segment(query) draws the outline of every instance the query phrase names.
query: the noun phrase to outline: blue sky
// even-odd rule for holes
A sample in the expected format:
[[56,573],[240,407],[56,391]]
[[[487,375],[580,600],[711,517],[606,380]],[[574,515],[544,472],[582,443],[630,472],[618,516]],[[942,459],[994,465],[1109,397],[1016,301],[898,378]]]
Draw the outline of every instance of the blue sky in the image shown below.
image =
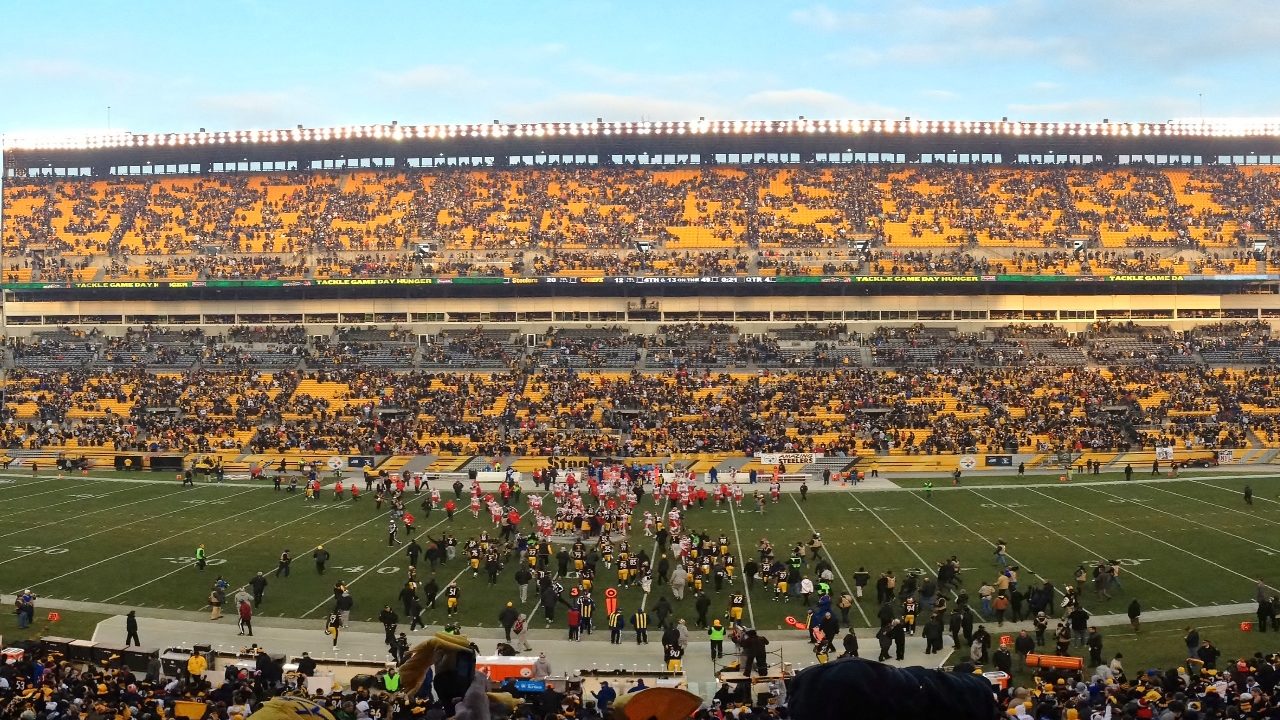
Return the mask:
[[1280,67],[1280,15],[1273,1],[999,0],[988,2],[924,2],[828,3],[688,0],[684,2],[493,2],[226,0],[218,2],[136,2],[0,0],[0,133],[16,134],[101,130],[110,127],[138,132],[270,128],[390,122],[412,123],[637,120],[840,118],[894,118],[1154,121],[1202,115],[1213,117],[1280,116],[1280,94],[1269,87]]

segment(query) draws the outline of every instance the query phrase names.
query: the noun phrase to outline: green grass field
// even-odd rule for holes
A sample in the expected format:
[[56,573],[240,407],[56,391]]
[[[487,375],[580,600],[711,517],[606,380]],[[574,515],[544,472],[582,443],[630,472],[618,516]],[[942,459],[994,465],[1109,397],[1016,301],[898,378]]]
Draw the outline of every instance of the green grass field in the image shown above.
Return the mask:
[[[760,515],[752,510],[693,509],[686,525],[730,537],[742,558],[766,535],[780,552],[820,531],[837,571],[836,592],[844,588],[860,565],[875,575],[887,569],[935,568],[938,561],[955,553],[963,561],[965,586],[972,590],[995,574],[991,551],[994,538],[1004,538],[1026,584],[1049,578],[1062,588],[1080,561],[1120,558],[1124,590],[1107,603],[1086,594],[1086,606],[1094,613],[1122,613],[1133,596],[1148,610],[1198,607],[1252,601],[1256,577],[1280,587],[1280,479],[1260,476],[1241,479],[1223,472],[1154,483],[1062,484],[966,478],[967,486],[996,482],[1000,487],[942,487],[950,482],[940,478],[930,499],[921,491],[811,492],[806,503],[790,492]],[[137,482],[118,474],[102,479],[4,476],[0,489],[0,590],[8,594],[29,586],[44,597],[154,608],[198,610],[204,607],[210,583],[218,573],[240,586],[259,570],[267,571],[270,582],[261,615],[320,619],[329,605],[333,583],[345,579],[356,601],[354,620],[372,620],[385,602],[399,609],[395,597],[407,573],[403,549],[387,547],[385,510],[379,514],[371,499],[306,502],[303,497],[239,482],[182,489],[176,482]],[[499,609],[516,595],[509,565],[495,589],[465,571],[459,558],[436,573],[441,585],[456,576],[462,589],[462,624],[494,626]],[[759,587],[749,595],[748,622],[778,633],[788,615],[804,616],[798,602],[776,602]],[[418,525],[436,538],[448,527],[461,540],[492,526],[460,512],[450,528],[438,511]],[[286,547],[296,554],[292,578],[271,578],[277,555]],[[308,552],[321,543],[333,553],[327,575],[316,574]],[[856,626],[873,625],[876,610],[868,599],[852,616]],[[198,543],[207,545],[209,569],[198,573],[190,560]],[[632,610],[639,602],[639,591],[623,590],[621,606]],[[1255,505],[1245,506],[1240,493],[1247,481],[1256,489]],[[636,525],[632,547],[653,549]],[[602,571],[597,583],[600,590],[613,584],[612,572]],[[727,590],[712,601],[717,612],[727,604]],[[430,622],[442,622],[443,610],[426,613]],[[692,601],[676,611],[692,619]]]

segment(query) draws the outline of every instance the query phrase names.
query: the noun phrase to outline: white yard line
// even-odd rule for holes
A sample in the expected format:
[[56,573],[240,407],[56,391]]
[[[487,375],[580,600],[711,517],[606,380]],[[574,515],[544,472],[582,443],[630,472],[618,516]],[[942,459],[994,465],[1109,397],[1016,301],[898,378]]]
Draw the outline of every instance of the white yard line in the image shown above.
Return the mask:
[[[397,544],[394,550],[385,557],[362,572],[353,579],[344,583],[348,588],[370,573],[376,570],[392,558],[403,553],[404,548]],[[328,603],[332,599],[325,599],[304,613],[300,617],[305,617]],[[366,522],[349,529],[341,535],[337,536],[319,544],[324,545],[329,544],[355,529],[370,522]],[[446,518],[429,527],[422,530],[420,534],[424,535],[448,521]],[[383,513],[372,519],[379,519],[387,514]],[[460,577],[462,573],[454,578]]]
[[[85,498],[70,498],[63,501],[37,507],[30,507],[3,514],[0,519],[10,519],[30,512],[44,512],[51,508],[78,502],[83,502]],[[7,501],[20,501],[39,496],[55,493],[69,494],[75,492],[78,488],[63,485],[53,489],[16,497],[6,495],[2,497]],[[109,492],[94,499],[129,491],[133,488],[125,488]]]
[[[1223,491],[1242,496],[1242,492],[1238,493],[1234,490],[1215,485],[1196,478],[1187,478],[1183,481],[1202,485],[1217,490]],[[1255,477],[1267,479],[1267,475],[1260,474],[1257,476],[1226,476],[1216,479],[1251,479]],[[1263,496],[1255,492],[1254,499],[1274,504],[1280,504],[1280,502]]]
[[[1036,494],[1074,509],[1079,512],[1085,514],[1132,533],[1140,535],[1186,555],[1193,557],[1228,573],[1253,582],[1257,581],[1257,577],[1251,577],[1221,564],[1159,538],[1136,528],[1119,523],[1037,490],[1033,490]],[[1174,516],[1204,527],[1210,527],[1200,523],[1178,516]],[[1263,585],[1275,591],[1280,592],[1277,588],[1269,585]],[[1249,540],[1245,541],[1258,546],[1256,542]],[[1143,506],[1153,510],[1150,506]],[[1244,540],[1239,536],[1232,536]],[[1231,534],[1220,530],[1225,534]]]
[[[530,609],[523,613],[526,617],[526,628],[528,626],[538,608],[541,606],[541,593],[531,579],[530,586],[534,591],[535,598]],[[544,504],[546,503],[546,498],[552,496],[552,493],[547,492],[543,492],[541,496]],[[527,559],[522,557],[517,560],[522,563],[527,563]],[[552,580],[558,577],[558,573],[553,575]],[[535,488],[540,487],[535,484]]]
[[[853,587],[847,580],[838,566],[835,561],[834,557],[827,551],[827,556],[831,563],[833,569],[843,585],[846,591],[852,591]],[[791,498],[802,516],[812,532],[818,532],[797,500],[795,499],[794,494],[791,494]],[[868,617],[859,602],[855,602],[854,606],[862,617],[867,626],[872,626]]]
[[[143,545],[134,547],[111,556],[99,560],[95,562],[53,577],[47,578],[35,583],[30,583],[26,586],[33,588],[68,576],[73,575],[155,545],[170,541],[192,531],[233,520],[236,516],[226,516],[200,525],[183,529],[176,533]],[[235,497],[250,491],[245,490],[230,496]],[[282,502],[286,497],[274,502]]]
[[[194,509],[194,507],[183,507],[162,513],[143,516],[132,521],[106,528],[68,540],[54,540],[56,547],[64,547],[71,544],[124,528]],[[31,552],[15,555],[0,561],[0,566],[44,551],[37,550]],[[60,523],[48,523],[34,528],[29,528],[23,531],[28,532],[47,525]],[[130,503],[119,507],[124,507],[138,503]]]
[[[1069,484],[1074,487],[1147,485],[1174,484],[1186,482],[1198,482],[1207,486],[1230,492],[1237,492],[1200,481],[1204,479],[1215,480],[1272,480],[1280,478],[1280,470],[1272,473],[1257,473],[1169,478],[1165,477],[1151,478],[1139,478],[1129,481],[1119,479],[1107,481],[1073,481]],[[1058,486],[1057,482],[1047,481],[1039,483],[1023,483],[1013,482],[994,484],[963,484],[959,486],[946,485],[934,488],[933,492],[960,492],[974,490],[998,490],[1044,488]],[[857,490],[857,494],[872,493],[920,492],[920,488],[914,487],[894,486],[863,490]],[[1259,497],[1255,492],[1255,499],[1267,499]],[[945,473],[939,473],[937,477],[942,477]],[[1275,499],[1267,501],[1276,503]],[[822,493],[815,493],[820,497]]]
[[[991,542],[990,539],[973,529],[969,525],[958,520],[951,515],[919,495],[918,493],[912,493],[918,500],[941,514],[956,525],[977,538],[985,542]],[[1029,568],[1022,562],[1012,555],[1006,552],[1008,559],[1021,568],[1025,569],[1043,582],[1047,579]]]
[[[60,482],[99,483],[156,484],[163,485],[182,484],[169,475],[169,479],[133,478],[106,477],[99,475],[67,477]],[[262,489],[270,489],[274,487],[272,480],[264,475],[262,480],[256,481],[237,481],[227,480],[219,482],[196,481],[196,487],[248,487]],[[0,478],[31,479],[30,474],[0,472]],[[34,481],[40,482],[58,480],[43,475]],[[353,476],[350,478],[344,477],[344,481],[357,477]],[[167,474],[160,471],[159,475]],[[330,476],[321,480],[332,478]]]
[[[663,492],[664,498],[662,508],[655,520],[655,528],[658,523],[662,523],[667,513],[670,501],[665,492]],[[650,555],[650,562],[652,568],[652,563],[656,562],[656,556],[658,552],[658,542],[655,534],[653,546]],[[643,593],[640,605],[641,612],[647,608],[647,600],[650,593]],[[669,541],[673,538],[669,537]]]
[[[280,529],[322,513],[334,506],[323,506],[305,514],[301,514],[295,519],[275,526],[268,530],[243,539],[233,544],[219,549],[208,554],[210,558],[215,557],[237,547],[264,536],[275,533]],[[100,601],[105,603],[139,589],[147,586],[178,573],[190,570],[188,566],[180,566],[175,569],[121,592]],[[283,498],[277,502],[283,501]]]
[[1273,520],[1262,516],[1256,513],[1252,513],[1214,503],[1192,496],[1174,492],[1163,488],[1153,487],[1152,489],[1181,498],[1202,504],[1217,508],[1248,517],[1252,520],[1274,525],[1280,525],[1280,521]]
[[1104,492],[1095,488],[1088,488],[1089,491],[1099,493],[1111,498],[1127,501],[1149,510],[1208,529],[1266,550],[1274,554],[1280,554],[1280,549],[1256,541],[1182,515],[1175,514],[1138,500]]
[[[1100,553],[1081,544],[1067,536],[1015,509],[1009,507],[998,501],[983,495],[972,489],[973,494],[989,503],[996,505],[1014,515],[1018,515],[1048,532],[1077,547],[1094,557],[1102,558],[1112,556],[1114,553]],[[1190,606],[1196,605],[1187,598],[1145,577],[1130,569],[1128,574],[1176,598]]]
[[[24,528],[7,533],[0,534],[0,538],[23,534],[54,525],[62,525],[75,520],[104,512],[117,511],[123,508],[166,498],[181,494],[186,491],[178,491],[119,505],[115,505],[75,515],[64,517],[39,525]],[[99,499],[105,495],[94,499]]]
[[920,568],[927,574],[937,575],[932,569],[931,563],[923,558],[894,528],[860,498],[851,493],[851,497],[868,513],[883,525],[896,539],[905,548],[920,562]]
[[[732,525],[739,556],[741,558],[744,550],[736,520],[736,515],[739,511],[732,497],[728,501]],[[740,577],[743,583],[743,593],[746,601],[748,618],[752,627],[756,627],[749,585],[746,577]]]
[[[394,557],[402,552],[402,548],[397,546],[395,550],[360,574],[354,579],[344,584],[349,587],[359,580],[375,570]],[[425,536],[431,531],[449,521],[447,517],[420,531],[420,535]],[[463,568],[453,578],[450,582],[456,582],[466,571],[470,569],[468,561],[463,558],[459,558],[463,563]],[[327,604],[331,600],[327,599],[322,601],[301,615],[305,617]],[[348,533],[356,528],[353,528],[340,535],[322,544],[327,544],[339,538]],[[447,584],[435,595],[436,601],[443,594]],[[535,603],[534,609],[535,611],[540,600]],[[383,513],[377,517],[384,517],[387,513]],[[523,558],[519,558],[519,562],[524,562]],[[528,619],[532,612],[526,614]],[[545,501],[545,493],[543,496]]]

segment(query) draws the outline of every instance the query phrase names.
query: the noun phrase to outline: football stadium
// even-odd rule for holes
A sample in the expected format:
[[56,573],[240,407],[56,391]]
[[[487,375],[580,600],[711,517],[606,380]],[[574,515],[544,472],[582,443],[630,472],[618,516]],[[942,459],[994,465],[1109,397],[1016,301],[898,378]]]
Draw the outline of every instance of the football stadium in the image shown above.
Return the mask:
[[0,615],[0,717],[230,720],[297,712],[332,720],[443,718],[1273,718],[1280,622],[1280,121],[1243,119],[1058,121],[891,118],[699,119],[310,126],[4,137],[1,182],[0,589],[13,611]]
[[[696,633],[687,661],[667,648],[617,656],[627,670],[680,668],[695,689],[716,691],[724,663],[698,634],[754,629],[785,649],[764,675],[818,663],[846,650],[808,643],[825,614],[868,655],[901,626],[896,663],[909,643],[934,667],[996,649],[1048,613],[1037,656],[1077,605],[1106,624],[1092,632],[1137,660],[1178,662],[1188,626],[1213,628],[1213,642],[1251,647],[1236,625],[1273,623],[1280,503],[1271,466],[1276,456],[1277,255],[1272,247],[1279,173],[1238,161],[1280,151],[1268,128],[887,121],[366,127],[102,137],[67,145],[7,148],[4,160],[5,442],[6,589],[34,609],[29,626],[55,634],[64,615],[112,616],[87,634],[119,655],[125,613],[238,653],[238,594],[263,631],[308,629],[321,659],[385,664],[384,607],[415,635],[449,623],[505,643],[503,611],[511,607],[539,643],[569,641],[569,611],[593,628],[578,640],[604,644],[613,623],[631,644],[647,620],[659,636]],[[322,632],[347,597],[346,624],[374,640],[325,648]],[[186,630],[181,622],[225,614],[215,627]],[[1062,651],[1089,674],[1079,642]],[[1143,638],[1132,609],[1156,626]]]

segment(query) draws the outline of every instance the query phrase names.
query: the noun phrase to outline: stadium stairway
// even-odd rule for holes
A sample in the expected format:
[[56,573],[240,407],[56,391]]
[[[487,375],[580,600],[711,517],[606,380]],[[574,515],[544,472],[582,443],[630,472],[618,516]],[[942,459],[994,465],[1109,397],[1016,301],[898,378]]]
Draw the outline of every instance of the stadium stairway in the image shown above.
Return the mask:
[[830,469],[832,475],[850,470],[861,459],[857,456],[850,457],[830,456],[825,456],[818,458],[814,458],[814,462],[804,465],[799,471],[817,478],[821,478],[824,470]]
[[[420,456],[394,456],[397,457],[407,457],[408,459],[401,466],[396,469],[400,472],[406,471],[413,472],[427,472],[436,460],[436,456],[432,455],[424,455]],[[379,469],[382,469],[380,465]]]
[[[385,471],[389,474],[397,474],[406,469],[416,458],[416,456],[408,455],[393,455],[387,457],[374,467],[379,471]],[[410,467],[410,471],[414,470]]]
[[459,472],[468,472],[471,470],[478,472],[490,471],[492,463],[496,460],[501,467],[505,467],[508,463],[508,459],[501,457],[496,458],[488,456],[473,456],[454,471]]
[[441,455],[434,458],[426,470],[432,472],[459,472],[461,468],[471,462],[476,457],[472,456],[463,456]]
[[717,456],[710,458],[693,460],[686,468],[700,475],[704,474],[714,466],[722,477],[729,475],[736,469],[743,473],[742,468],[751,460],[743,457],[729,457]]

